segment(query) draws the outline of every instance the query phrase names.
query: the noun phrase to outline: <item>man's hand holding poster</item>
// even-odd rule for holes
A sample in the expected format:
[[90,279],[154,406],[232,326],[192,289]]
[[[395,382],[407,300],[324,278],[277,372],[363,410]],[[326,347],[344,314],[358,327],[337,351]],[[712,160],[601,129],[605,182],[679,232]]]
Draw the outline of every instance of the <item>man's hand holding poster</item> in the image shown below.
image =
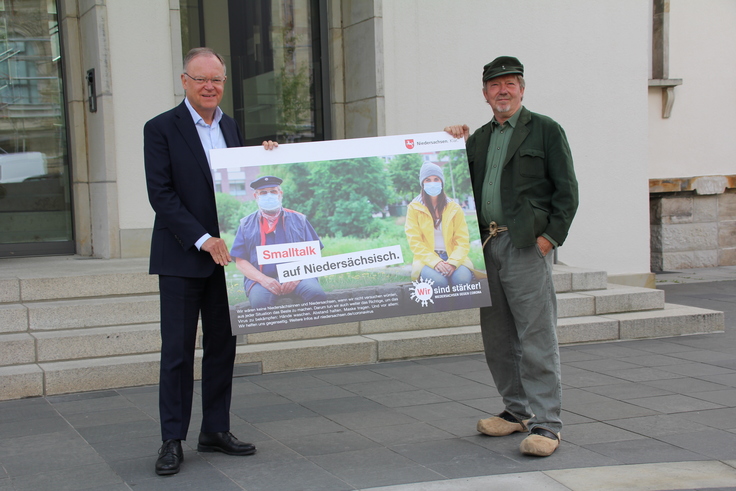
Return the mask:
[[235,262],[226,267],[233,335],[488,306],[490,301],[463,139],[456,140],[443,133],[434,133],[279,145],[273,152],[256,146],[213,150],[211,154],[221,233]]

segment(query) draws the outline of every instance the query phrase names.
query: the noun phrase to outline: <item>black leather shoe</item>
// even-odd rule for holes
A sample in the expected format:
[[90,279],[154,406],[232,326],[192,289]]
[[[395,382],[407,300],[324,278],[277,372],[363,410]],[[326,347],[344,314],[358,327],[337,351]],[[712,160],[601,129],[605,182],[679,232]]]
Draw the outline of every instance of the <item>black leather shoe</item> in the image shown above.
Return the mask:
[[184,460],[182,448],[180,440],[171,439],[163,442],[163,444],[159,451],[159,455],[155,466],[156,474],[161,475],[172,475],[178,473],[180,469],[180,463]]
[[201,432],[199,436],[197,451],[202,452],[222,452],[229,455],[250,455],[256,453],[256,448],[253,444],[241,442],[229,432],[206,433]]

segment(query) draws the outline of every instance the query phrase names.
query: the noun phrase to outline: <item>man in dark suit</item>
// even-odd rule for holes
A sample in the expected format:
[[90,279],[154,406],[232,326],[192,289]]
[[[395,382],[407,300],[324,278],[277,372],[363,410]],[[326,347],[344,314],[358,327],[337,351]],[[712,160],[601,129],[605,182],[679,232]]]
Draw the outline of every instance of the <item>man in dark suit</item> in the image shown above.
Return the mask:
[[[149,201],[156,214],[153,229],[149,273],[159,275],[162,337],[159,400],[160,419],[163,443],[155,467],[157,475],[177,474],[183,459],[181,440],[186,439],[192,408],[194,360],[198,319],[201,312],[203,337],[202,380],[202,397],[203,415],[197,450],[201,452],[219,451],[232,455],[250,455],[257,451],[253,444],[240,442],[230,433],[229,414],[236,340],[231,331],[224,267],[231,261],[227,246],[219,234],[214,185],[209,162],[209,151],[214,148],[242,146],[244,142],[235,121],[219,109],[226,78],[223,58],[209,48],[195,48],[184,58],[184,71],[181,78],[186,97],[180,105],[148,121],[144,128],[144,157]],[[263,142],[268,149],[275,147],[273,142]]]
[[530,111],[522,105],[525,86],[523,66],[516,57],[500,56],[483,68],[483,94],[494,115],[491,121],[470,135],[468,125],[447,126],[447,131],[457,138],[464,137],[484,247],[484,255],[493,305],[480,310],[481,328],[487,363],[506,408],[499,415],[478,421],[478,432],[495,437],[529,431],[529,435],[520,444],[521,453],[542,457],[551,455],[561,444],[561,386],[559,352],[556,333],[557,305],[552,277],[551,250],[564,243],[578,206],[578,188],[570,149],[563,128],[550,118]]

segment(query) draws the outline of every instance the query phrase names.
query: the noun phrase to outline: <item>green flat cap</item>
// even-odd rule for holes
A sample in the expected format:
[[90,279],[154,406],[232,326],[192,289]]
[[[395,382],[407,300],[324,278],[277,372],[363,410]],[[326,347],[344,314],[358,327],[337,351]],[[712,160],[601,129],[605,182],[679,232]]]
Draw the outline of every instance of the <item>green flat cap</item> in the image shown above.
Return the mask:
[[484,66],[483,75],[483,81],[484,83],[489,80],[502,75],[513,74],[518,74],[522,76],[524,75],[524,68],[520,61],[517,58],[509,56],[501,56]]

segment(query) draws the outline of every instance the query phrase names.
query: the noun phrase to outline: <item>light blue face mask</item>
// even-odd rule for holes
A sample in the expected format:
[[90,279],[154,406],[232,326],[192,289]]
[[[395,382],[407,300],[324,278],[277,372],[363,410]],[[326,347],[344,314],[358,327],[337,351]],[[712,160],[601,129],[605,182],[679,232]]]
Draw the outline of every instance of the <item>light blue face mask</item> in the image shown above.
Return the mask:
[[265,211],[273,211],[278,209],[282,206],[278,195],[273,193],[269,193],[258,196],[258,204],[259,208]]
[[441,193],[442,189],[442,182],[431,182],[423,184],[424,190],[428,195],[433,197],[437,196]]

